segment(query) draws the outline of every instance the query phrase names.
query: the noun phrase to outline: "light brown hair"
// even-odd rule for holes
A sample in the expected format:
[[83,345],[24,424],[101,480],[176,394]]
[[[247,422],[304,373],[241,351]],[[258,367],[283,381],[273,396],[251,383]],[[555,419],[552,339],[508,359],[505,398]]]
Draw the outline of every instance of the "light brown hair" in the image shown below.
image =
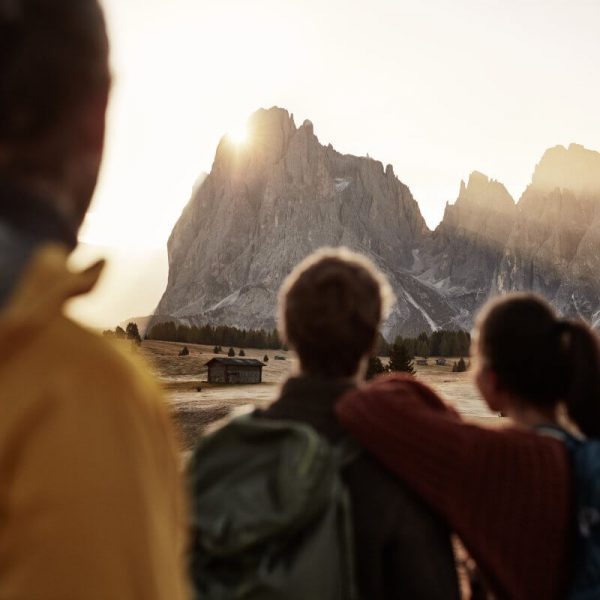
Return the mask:
[[361,255],[344,248],[334,249],[325,248],[316,252],[299,264],[286,279],[280,291],[279,300],[279,329],[284,340],[297,351],[304,373],[316,376],[340,378],[353,376],[358,370],[361,359],[373,350],[382,319],[386,317],[393,301],[393,294],[388,282],[371,261]]

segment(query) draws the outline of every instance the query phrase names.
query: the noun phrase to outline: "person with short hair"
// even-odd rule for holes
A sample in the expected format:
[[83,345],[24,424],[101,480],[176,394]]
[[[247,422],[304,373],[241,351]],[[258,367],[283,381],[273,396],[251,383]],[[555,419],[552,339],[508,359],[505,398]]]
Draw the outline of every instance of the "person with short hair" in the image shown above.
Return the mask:
[[[393,294],[387,280],[368,258],[345,249],[323,249],[313,254],[298,265],[284,282],[279,295],[279,328],[285,342],[297,353],[300,372],[285,382],[277,400],[258,415],[266,419],[299,421],[308,424],[332,443],[339,443],[346,435],[335,415],[336,402],[346,393],[354,389],[364,378],[369,357],[375,350],[379,328],[393,301]],[[447,528],[431,510],[366,452],[362,452],[343,472],[351,501],[358,589],[361,597],[373,600],[390,598],[458,598],[458,585],[453,553]]]
[[[405,375],[380,380],[350,393],[339,402],[336,412],[346,428],[391,470],[437,510],[459,536],[482,572],[484,583],[496,597],[523,600],[533,598],[598,598],[600,587],[598,552],[600,536],[599,506],[580,506],[582,488],[589,500],[598,502],[597,475],[600,465],[600,350],[596,334],[583,322],[561,318],[546,301],[532,294],[512,294],[490,302],[477,318],[473,340],[475,381],[489,409],[513,419],[513,427],[491,429],[466,422],[428,386]],[[564,412],[571,421],[571,427],[564,422]],[[585,436],[573,435],[572,426]]]
[[100,263],[79,274],[68,269],[67,262],[94,191],[103,152],[106,107],[109,93],[108,41],[102,12],[97,0],[0,0],[0,598],[8,600],[182,600],[188,596],[183,561],[186,541],[184,505],[175,440],[161,394],[151,377],[118,349],[64,317],[65,302],[94,288],[103,267]]

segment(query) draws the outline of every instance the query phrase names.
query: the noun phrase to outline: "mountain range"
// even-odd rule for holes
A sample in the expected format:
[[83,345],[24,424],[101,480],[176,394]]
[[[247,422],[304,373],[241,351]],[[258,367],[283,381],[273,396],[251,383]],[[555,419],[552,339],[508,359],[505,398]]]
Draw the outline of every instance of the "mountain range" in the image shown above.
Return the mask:
[[255,112],[248,121],[248,144],[238,145],[225,136],[218,145],[211,172],[195,190],[169,238],[169,280],[153,321],[173,319],[189,324],[224,324],[245,328],[274,328],[278,287],[296,263],[321,246],[346,246],[368,255],[388,277],[398,300],[382,331],[387,338],[439,329],[470,328],[477,309],[489,298],[506,292],[530,290],[542,294],[566,316],[581,317],[596,325],[600,324],[600,154],[578,145],[557,146],[546,151],[535,168],[531,183],[516,203],[501,183],[475,171],[461,186],[456,202],[447,204],[442,222],[432,232],[427,226],[407,185],[396,177],[393,168],[371,158],[346,155],[320,143],[309,120],[298,127],[286,109],[274,108]]

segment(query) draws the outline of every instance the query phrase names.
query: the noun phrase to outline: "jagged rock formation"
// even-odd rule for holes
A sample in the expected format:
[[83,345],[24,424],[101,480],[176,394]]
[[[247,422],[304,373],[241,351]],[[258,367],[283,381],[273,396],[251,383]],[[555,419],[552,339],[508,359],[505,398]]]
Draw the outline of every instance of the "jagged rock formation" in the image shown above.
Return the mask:
[[541,293],[554,303],[559,310],[569,316],[578,316],[597,324],[600,298],[600,154],[572,143],[568,149],[558,146],[547,151],[535,170],[532,181],[518,203],[518,214],[495,279],[493,291],[531,290]]
[[210,175],[198,186],[169,239],[169,282],[155,319],[175,318],[188,323],[219,323],[242,327],[273,328],[278,287],[296,263],[318,247],[344,245],[368,255],[388,275],[399,301],[383,332],[388,337],[444,327],[470,326],[474,311],[490,296],[504,291],[531,289],[545,294],[567,314],[579,314],[593,320],[598,316],[600,225],[600,155],[575,145],[550,149],[536,168],[532,183],[517,205],[502,185],[476,172],[461,187],[457,202],[447,205],[443,221],[434,232],[429,231],[407,186],[396,177],[392,168],[369,158],[343,155],[319,143],[310,120],[297,127],[287,111],[277,108],[257,111],[249,120],[249,145],[236,145],[224,137],[218,147]]
[[309,121],[297,128],[287,111],[275,108],[256,112],[249,121],[249,145],[237,146],[224,137],[218,147],[211,172],[186,207],[169,240],[169,278],[167,290],[157,310],[161,317],[168,315],[191,322],[225,323],[241,327],[274,327],[274,310],[278,288],[295,264],[319,247],[344,245],[367,254],[381,267],[391,280],[400,299],[386,328],[388,335],[409,330],[415,333],[451,321],[454,311],[436,291],[418,281],[409,272],[413,262],[413,250],[421,245],[429,233],[418,207],[409,190],[395,175],[392,168],[374,160],[341,154],[320,144]]
[[559,146],[548,150],[536,168],[531,182],[516,206],[502,185],[477,173],[472,174],[467,186],[462,185],[456,204],[447,206],[444,218],[425,246],[424,262],[430,269],[419,275],[421,279],[437,286],[458,311],[464,311],[461,319],[467,327],[471,322],[474,311],[487,299],[498,294],[514,291],[534,291],[546,297],[565,315],[584,318],[597,325],[600,305],[600,154],[574,144],[566,148]]
[[451,301],[464,324],[468,323],[473,312],[490,294],[492,283],[516,218],[517,209],[513,200],[503,185],[475,171],[470,177],[467,185],[461,181],[459,196],[454,205],[447,204],[443,220],[420,251],[424,270],[419,275],[419,279],[432,285]]

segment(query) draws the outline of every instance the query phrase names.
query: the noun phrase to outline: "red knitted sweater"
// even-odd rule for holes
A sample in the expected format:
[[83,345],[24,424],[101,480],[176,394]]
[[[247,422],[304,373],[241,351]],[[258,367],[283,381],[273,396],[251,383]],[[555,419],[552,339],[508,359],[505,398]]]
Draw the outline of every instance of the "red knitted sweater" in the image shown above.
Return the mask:
[[567,571],[570,507],[570,470],[567,452],[560,441],[530,431],[513,428],[490,429],[466,423],[429,388],[409,376],[395,375],[377,380],[345,395],[336,406],[339,419],[350,432],[384,464],[412,487],[447,520],[450,526],[459,536],[498,597],[514,600],[559,599],[564,593]]

